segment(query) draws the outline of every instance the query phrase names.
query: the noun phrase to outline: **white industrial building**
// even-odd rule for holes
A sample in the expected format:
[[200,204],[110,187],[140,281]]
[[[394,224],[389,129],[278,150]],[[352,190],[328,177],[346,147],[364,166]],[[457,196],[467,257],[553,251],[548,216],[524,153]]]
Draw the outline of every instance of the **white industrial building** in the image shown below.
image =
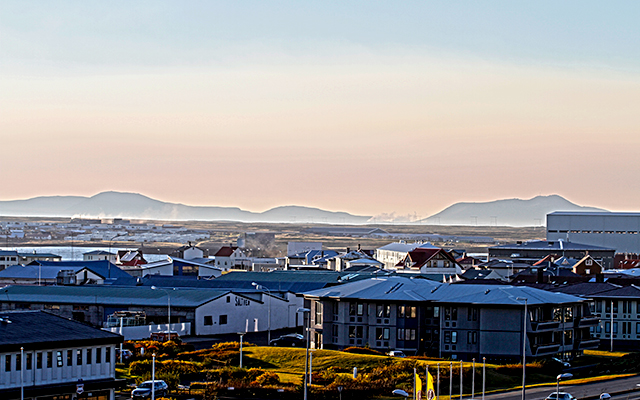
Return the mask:
[[604,212],[554,212],[547,215],[547,241],[563,240],[578,243],[615,249],[617,253],[640,253],[640,213]]

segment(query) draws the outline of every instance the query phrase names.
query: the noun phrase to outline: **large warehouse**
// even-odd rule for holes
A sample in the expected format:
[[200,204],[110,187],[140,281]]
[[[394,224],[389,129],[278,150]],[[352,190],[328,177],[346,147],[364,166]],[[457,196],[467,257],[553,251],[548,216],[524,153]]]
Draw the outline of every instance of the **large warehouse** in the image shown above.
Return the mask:
[[568,240],[573,242],[616,249],[616,253],[640,253],[640,213],[598,212],[554,212],[547,215],[547,241]]

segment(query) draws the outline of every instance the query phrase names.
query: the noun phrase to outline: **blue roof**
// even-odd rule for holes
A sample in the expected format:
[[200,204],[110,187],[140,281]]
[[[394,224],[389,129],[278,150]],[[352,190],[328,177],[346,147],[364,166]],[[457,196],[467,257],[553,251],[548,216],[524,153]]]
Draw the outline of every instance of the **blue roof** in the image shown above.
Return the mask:
[[59,269],[72,269],[77,272],[85,268],[106,279],[113,279],[130,277],[131,275],[120,269],[119,267],[107,260],[83,261],[44,261],[36,260],[28,265],[38,265],[51,267],[55,267]]

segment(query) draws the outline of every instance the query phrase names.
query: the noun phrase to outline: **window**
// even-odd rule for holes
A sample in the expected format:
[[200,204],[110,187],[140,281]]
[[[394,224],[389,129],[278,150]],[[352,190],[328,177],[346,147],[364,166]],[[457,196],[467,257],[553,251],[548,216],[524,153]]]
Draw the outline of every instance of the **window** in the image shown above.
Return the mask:
[[397,339],[400,340],[405,340],[405,329],[399,328],[397,334]]
[[398,307],[398,317],[400,318],[404,318],[405,316],[405,307],[406,306],[402,305]]
[[384,328],[383,331],[383,340],[389,340],[390,336],[390,329],[388,328]]
[[86,349],[86,364],[88,365],[92,363],[92,349]]
[[338,325],[334,325],[336,324],[332,325],[332,336],[334,337],[338,337]]
[[457,343],[457,333],[456,331],[452,331],[451,334],[451,343]]
[[106,347],[105,350],[105,361],[106,363],[110,363],[111,361],[111,349],[110,347]]
[[357,306],[357,315],[360,316],[364,315],[364,304],[360,303],[358,303]]
[[572,307],[566,307],[565,310],[565,322],[569,322],[573,321],[573,311]]
[[73,351],[71,350],[67,350],[67,366],[72,366],[73,364]]
[[363,327],[361,326],[349,326],[349,337],[352,338],[362,338],[363,336]]
[[605,311],[606,313],[610,313],[611,311],[611,302],[605,300],[604,302],[605,304]]
[[376,328],[376,340],[383,340],[383,328]]
[[409,308],[409,318],[416,318],[417,316],[417,307],[413,306],[407,308]]
[[11,354],[7,354],[5,357],[5,371],[7,372],[11,371],[12,361],[12,356]]
[[349,315],[351,316],[355,316],[356,314],[356,304],[354,303],[349,303]]
[[441,307],[434,307],[433,312],[434,310],[433,317],[435,318],[439,318],[439,308]]
[[22,368],[22,359],[20,354],[17,354],[16,357],[16,371],[20,371]]
[[220,315],[219,318],[219,325],[226,325],[227,323],[227,315]]
[[622,303],[622,311],[624,314],[631,313],[631,302],[627,300],[623,300]]
[[445,331],[444,334],[444,343],[451,343],[451,331]]
[[639,335],[640,333],[640,322],[636,322],[636,335]]
[[377,310],[376,314],[378,318],[389,318],[390,316],[390,310],[391,306],[389,305],[377,305]]
[[613,304],[613,313],[617,313],[618,311],[618,301],[614,301]]
[[468,316],[467,314],[468,321],[472,321],[470,320],[476,321],[478,317],[478,309],[475,307],[470,307],[472,308],[468,308]]
[[82,350],[78,349],[76,352],[77,354],[77,358],[76,365],[82,365],[83,363]]
[[51,351],[47,352],[47,355],[46,368],[52,368],[53,362],[53,353],[54,352]]
[[560,308],[554,308],[553,311],[553,320],[559,322],[563,321],[562,320],[562,309]]
[[102,363],[102,348],[97,348],[95,349],[96,357],[96,364],[98,364]]
[[26,368],[27,370],[31,370],[33,366],[32,359],[32,354],[30,353],[28,353],[25,355],[26,359]]
[[596,301],[595,304],[595,312],[598,313],[602,313],[602,302],[600,301]]
[[316,301],[315,304],[315,324],[322,324],[322,318],[323,310],[322,303],[318,301]]
[[467,333],[467,343],[470,344],[476,344],[477,342],[477,331],[470,331],[468,332]]
[[36,368],[38,369],[42,369],[42,353],[40,352],[36,354]]
[[56,363],[57,367],[62,367],[63,365],[63,358],[62,351],[57,351],[56,354]]
[[204,316],[204,325],[206,326],[213,325],[213,323],[212,316]]
[[615,322],[613,324],[613,333],[616,334],[618,333],[618,324],[619,323]]
[[450,320],[454,321],[457,320],[457,307],[445,307],[444,311],[445,315],[445,320]]
[[229,303],[230,303],[230,296],[227,296],[226,298],[226,302]]

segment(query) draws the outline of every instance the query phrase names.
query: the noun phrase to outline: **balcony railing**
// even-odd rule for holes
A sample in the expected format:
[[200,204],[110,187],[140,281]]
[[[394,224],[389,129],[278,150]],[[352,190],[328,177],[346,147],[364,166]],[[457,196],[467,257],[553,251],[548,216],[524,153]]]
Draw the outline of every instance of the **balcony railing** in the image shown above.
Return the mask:
[[559,352],[560,348],[560,344],[549,344],[545,345],[541,345],[536,348],[535,347],[535,351],[533,355],[537,356],[548,355],[554,354]]
[[581,328],[595,326],[599,323],[600,319],[599,317],[595,316],[587,316],[589,317],[584,317],[578,320],[577,323],[577,328]]
[[544,321],[540,322],[532,322],[531,324],[532,332],[537,332],[548,331],[557,330],[560,326],[560,322],[558,321]]
[[596,338],[590,338],[592,339],[581,340],[579,344],[579,348],[580,350],[597,348],[598,347],[600,343],[600,339]]

